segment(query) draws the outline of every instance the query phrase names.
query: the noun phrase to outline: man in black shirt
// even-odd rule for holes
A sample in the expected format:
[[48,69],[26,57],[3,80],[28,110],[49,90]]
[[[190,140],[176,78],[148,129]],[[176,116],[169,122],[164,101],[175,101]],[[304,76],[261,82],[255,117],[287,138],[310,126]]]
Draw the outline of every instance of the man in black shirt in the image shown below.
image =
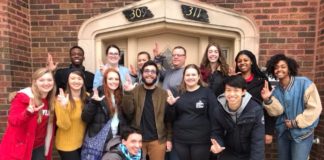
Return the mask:
[[[84,51],[81,47],[77,46],[73,46],[70,50],[70,56],[71,64],[66,68],[58,69],[55,73],[55,81],[58,89],[59,88],[63,88],[65,91],[67,82],[67,76],[69,72],[70,69],[75,68],[79,69],[82,71],[83,71],[85,78],[85,84],[87,92],[91,93],[92,92],[92,88],[94,76],[94,74],[88,71],[86,71],[84,65],[83,67],[83,62],[85,58],[84,55]],[[49,53],[48,58],[48,66],[53,72],[57,67],[57,62],[55,65],[53,62],[52,57]]]
[[[152,61],[147,61],[143,66],[141,70],[142,78],[143,83],[135,87],[131,83],[130,76],[124,86],[125,94],[123,98],[123,102],[122,105],[124,113],[131,124],[138,128],[140,128],[142,133],[143,139],[143,147],[142,147],[144,156],[147,154],[151,160],[164,160],[165,154],[166,149],[170,150],[171,148],[166,142],[171,140],[171,127],[169,123],[165,121],[165,115],[167,92],[160,87],[157,86],[156,83],[159,71],[157,65]],[[169,141],[168,144],[172,144]]]

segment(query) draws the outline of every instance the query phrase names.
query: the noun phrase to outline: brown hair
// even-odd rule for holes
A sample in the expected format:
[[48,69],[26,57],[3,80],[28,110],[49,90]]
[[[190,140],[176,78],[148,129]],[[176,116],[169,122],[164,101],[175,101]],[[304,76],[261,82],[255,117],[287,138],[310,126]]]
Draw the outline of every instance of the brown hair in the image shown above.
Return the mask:
[[[34,98],[36,105],[38,106],[42,104],[42,99],[41,94],[38,87],[36,86],[36,82],[39,78],[48,73],[50,73],[53,79],[53,89],[47,94],[46,99],[48,102],[50,113],[49,120],[52,121],[53,121],[54,115],[54,105],[56,90],[56,85],[54,80],[54,76],[52,72],[47,68],[38,68],[32,75],[32,84],[31,88]],[[41,123],[42,120],[41,115],[41,111],[42,110],[38,111],[38,117],[37,122],[40,123]]]
[[117,74],[119,78],[119,85],[117,89],[113,91],[113,93],[115,100],[116,107],[117,107],[120,112],[119,106],[120,107],[121,102],[122,98],[122,84],[119,72],[116,70],[112,68],[108,68],[104,73],[103,78],[103,88],[106,102],[108,106],[107,106],[109,110],[110,115],[113,115],[116,111],[112,103],[111,96],[110,88],[109,88],[107,83],[108,73],[113,72],[117,73]]
[[197,65],[193,64],[189,64],[184,68],[182,81],[180,85],[180,93],[182,93],[186,92],[186,85],[184,81],[185,74],[186,70],[192,68],[196,70],[197,70],[198,76],[200,77],[198,81],[198,85],[203,86],[205,86],[204,83],[203,84],[201,77],[202,79],[201,73]]
[[201,62],[201,66],[205,68],[211,73],[211,69],[210,62],[208,59],[208,50],[211,46],[215,46],[217,48],[219,55],[219,57],[217,61],[217,64],[216,71],[219,66],[220,68],[220,70],[223,75],[227,76],[228,74],[229,66],[226,62],[224,55],[222,53],[220,46],[217,44],[212,42],[208,44],[206,48]]

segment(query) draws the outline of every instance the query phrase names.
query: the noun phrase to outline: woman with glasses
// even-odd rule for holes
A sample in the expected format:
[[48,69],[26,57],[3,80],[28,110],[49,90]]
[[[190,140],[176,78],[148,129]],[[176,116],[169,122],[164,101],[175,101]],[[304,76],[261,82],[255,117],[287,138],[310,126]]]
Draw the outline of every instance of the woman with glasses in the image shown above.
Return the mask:
[[116,45],[109,45],[106,50],[106,62],[108,62],[104,65],[101,65],[100,68],[95,73],[93,84],[93,88],[95,89],[102,85],[103,78],[103,74],[107,68],[114,68],[120,74],[121,82],[124,84],[126,80],[126,76],[129,76],[130,74],[128,68],[121,65],[119,65],[119,60],[121,59],[120,50],[118,46]]

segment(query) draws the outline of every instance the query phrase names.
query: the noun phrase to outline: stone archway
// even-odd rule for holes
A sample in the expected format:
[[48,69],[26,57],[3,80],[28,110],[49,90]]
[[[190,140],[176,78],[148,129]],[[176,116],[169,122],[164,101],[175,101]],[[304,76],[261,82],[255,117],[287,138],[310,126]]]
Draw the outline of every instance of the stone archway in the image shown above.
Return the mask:
[[[84,64],[89,70],[94,71],[98,64],[103,58],[105,48],[110,43],[117,43],[126,52],[125,59],[125,64],[131,64],[135,63],[137,52],[145,50],[150,52],[155,42],[161,43],[165,50],[174,47],[174,45],[183,45],[187,50],[189,55],[188,63],[199,63],[201,59],[208,41],[216,41],[228,51],[227,60],[231,63],[235,55],[239,50],[246,49],[251,50],[258,58],[259,40],[259,32],[254,22],[246,16],[231,10],[218,7],[199,2],[195,2],[188,0],[143,0],[113,11],[93,17],[84,22],[79,30],[78,39],[78,44],[85,50],[86,58]],[[130,14],[139,19],[138,21],[129,21],[122,12],[129,9]],[[147,7],[146,13],[149,9],[153,16],[148,18],[142,17],[141,12],[143,7]],[[183,4],[188,8],[185,12],[182,8]],[[208,16],[208,22],[203,20]],[[205,11],[205,17],[201,16]]]

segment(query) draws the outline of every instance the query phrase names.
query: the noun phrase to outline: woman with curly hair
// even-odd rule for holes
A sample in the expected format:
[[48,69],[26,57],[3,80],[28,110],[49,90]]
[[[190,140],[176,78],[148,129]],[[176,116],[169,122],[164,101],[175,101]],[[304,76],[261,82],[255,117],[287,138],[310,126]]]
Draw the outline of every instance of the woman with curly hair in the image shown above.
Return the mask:
[[218,96],[224,92],[224,87],[223,80],[225,76],[228,76],[229,67],[225,59],[222,54],[220,46],[214,43],[209,43],[206,49],[200,65],[200,69],[203,82],[207,83],[209,87],[209,88],[213,90],[215,95]]
[[272,91],[270,91],[268,82],[265,82],[265,85],[261,93],[266,109],[271,116],[277,116],[276,125],[276,130],[278,145],[279,160],[307,160],[311,149],[314,136],[314,130],[318,123],[322,107],[319,94],[314,83],[306,77],[297,76],[298,72],[298,64],[294,59],[287,57],[283,54],[277,54],[270,58],[270,59],[267,63],[267,71],[269,75],[279,80],[279,85]]
[[[245,80],[247,84],[247,89],[246,89],[252,96],[255,99],[261,104],[262,104],[261,90],[262,90],[265,81],[268,81],[268,79],[264,73],[260,70],[257,64],[255,55],[250,51],[248,50],[243,50],[238,53],[236,57],[235,56],[236,67],[235,69],[236,73],[240,73]],[[265,143],[268,144],[272,143],[273,136],[274,134],[274,130],[275,118],[271,117],[267,114],[266,110],[264,110],[265,128]]]

